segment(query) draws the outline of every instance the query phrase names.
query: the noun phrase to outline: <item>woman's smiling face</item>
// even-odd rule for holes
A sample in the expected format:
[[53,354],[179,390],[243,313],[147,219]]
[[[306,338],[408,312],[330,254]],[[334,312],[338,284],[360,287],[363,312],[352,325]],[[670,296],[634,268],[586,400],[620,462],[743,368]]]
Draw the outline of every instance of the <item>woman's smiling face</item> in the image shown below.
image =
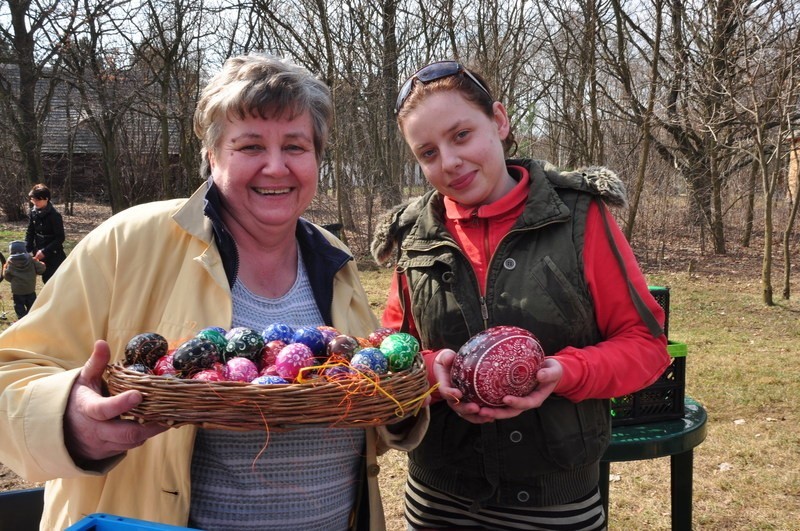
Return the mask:
[[230,230],[235,230],[232,224],[239,225],[255,237],[266,229],[281,227],[291,230],[292,235],[297,220],[310,204],[317,191],[318,166],[314,145],[314,133],[310,114],[305,112],[293,118],[279,117],[265,118],[249,116],[243,119],[233,119],[227,122],[217,147],[209,155],[209,161],[214,181],[222,195],[225,213],[223,217]]
[[493,115],[489,116],[478,107],[463,97],[458,91],[451,90],[432,93],[419,102],[403,119],[402,131],[406,140],[428,181],[441,193],[466,206],[476,206],[490,203],[502,197],[514,185],[507,171],[502,141],[509,133],[509,120],[504,107],[498,101],[493,104]]

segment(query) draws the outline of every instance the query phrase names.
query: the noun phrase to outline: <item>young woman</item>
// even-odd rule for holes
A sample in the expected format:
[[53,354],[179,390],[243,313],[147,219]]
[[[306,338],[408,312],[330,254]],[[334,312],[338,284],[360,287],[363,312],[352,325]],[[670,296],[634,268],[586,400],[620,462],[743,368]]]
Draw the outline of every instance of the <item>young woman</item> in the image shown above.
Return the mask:
[[[439,399],[431,407],[431,424],[421,444],[410,453],[404,510],[411,529],[603,529],[605,522],[598,486],[600,460],[610,438],[609,400],[652,384],[669,363],[662,327],[664,312],[650,295],[633,253],[604,204],[625,204],[624,186],[615,174],[601,167],[562,173],[543,161],[506,159],[515,144],[508,115],[503,104],[493,99],[484,78],[454,61],[443,61],[426,65],[404,83],[396,104],[397,121],[406,142],[434,190],[392,211],[372,245],[378,262],[396,261],[396,269],[382,324],[411,331],[421,340],[431,381],[439,383]],[[515,325],[531,331],[539,338],[548,357],[537,374],[538,386],[528,397],[504,397],[504,407],[488,408],[464,400],[449,378],[455,353],[472,335],[495,325]]]

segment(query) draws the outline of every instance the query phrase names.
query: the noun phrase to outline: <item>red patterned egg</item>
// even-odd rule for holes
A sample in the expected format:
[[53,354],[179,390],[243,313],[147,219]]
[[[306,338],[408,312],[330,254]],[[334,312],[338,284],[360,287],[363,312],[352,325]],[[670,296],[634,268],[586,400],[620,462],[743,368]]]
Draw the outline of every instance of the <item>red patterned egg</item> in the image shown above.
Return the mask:
[[521,328],[512,326],[495,326],[475,335],[460,348],[452,366],[451,377],[453,383],[464,395],[465,399],[485,406],[503,406],[502,398],[507,395],[518,396],[525,396],[531,393],[537,384],[536,375],[544,360],[545,354],[539,342],[533,334]]
[[277,356],[281,349],[286,346],[286,343],[280,340],[274,340],[267,343],[261,350],[259,366],[263,368],[268,367],[275,364]]
[[156,363],[153,370],[154,374],[163,376],[166,375],[176,375],[178,371],[174,368],[173,363],[173,353],[168,353],[160,358]]
[[387,337],[398,332],[399,331],[392,328],[385,327],[377,329],[368,335],[368,339],[373,347],[380,348],[382,341]]
[[235,357],[230,359],[225,363],[224,376],[226,380],[231,381],[250,382],[259,376],[259,373],[257,365],[249,359],[242,357]]
[[301,369],[307,367],[314,365],[315,361],[314,355],[311,349],[306,345],[302,343],[292,343],[284,347],[277,355],[275,368],[278,375],[289,381],[294,380],[299,374]]

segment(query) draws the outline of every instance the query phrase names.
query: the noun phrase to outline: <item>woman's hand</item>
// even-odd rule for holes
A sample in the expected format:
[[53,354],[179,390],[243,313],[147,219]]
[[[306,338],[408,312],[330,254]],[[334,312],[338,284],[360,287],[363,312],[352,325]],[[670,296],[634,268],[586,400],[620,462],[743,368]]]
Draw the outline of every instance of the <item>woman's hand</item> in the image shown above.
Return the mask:
[[458,415],[472,423],[480,424],[500,419],[507,419],[512,418],[529,409],[538,408],[553,391],[564,373],[561,365],[554,357],[548,356],[537,373],[538,386],[528,396],[520,397],[507,395],[503,399],[504,407],[483,407],[471,402],[463,401],[463,393],[453,385],[450,377],[452,365],[456,355],[455,351],[444,349],[435,357],[433,371],[439,386],[438,390],[441,396]]
[[144,399],[139,391],[131,390],[112,397],[103,396],[103,374],[110,359],[110,349],[108,343],[99,339],[95,344],[93,353],[82,369],[71,390],[64,419],[64,433],[67,449],[78,465],[84,466],[91,462],[109,458],[141,445],[148,439],[168,429],[168,427],[152,423],[140,424],[133,420],[121,420],[119,416],[138,405]]

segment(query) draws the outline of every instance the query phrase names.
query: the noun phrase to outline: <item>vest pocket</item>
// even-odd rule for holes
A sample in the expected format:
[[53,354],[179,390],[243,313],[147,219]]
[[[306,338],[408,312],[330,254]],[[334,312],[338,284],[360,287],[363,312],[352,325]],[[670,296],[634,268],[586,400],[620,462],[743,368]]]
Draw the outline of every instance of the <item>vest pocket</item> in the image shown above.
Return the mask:
[[531,274],[540,287],[550,296],[546,304],[559,314],[567,323],[587,322],[590,318],[590,314],[584,304],[586,299],[578,294],[573,285],[559,267],[548,255],[532,269]]

